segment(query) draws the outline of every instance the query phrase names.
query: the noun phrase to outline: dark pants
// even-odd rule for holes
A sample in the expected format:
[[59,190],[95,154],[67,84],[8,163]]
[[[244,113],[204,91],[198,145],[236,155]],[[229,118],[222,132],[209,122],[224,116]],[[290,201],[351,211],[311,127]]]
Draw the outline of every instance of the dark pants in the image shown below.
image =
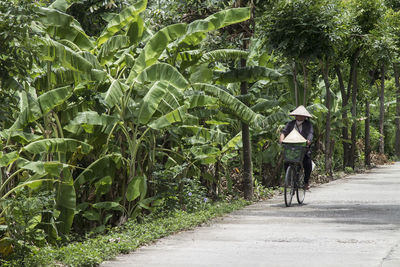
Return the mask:
[[[309,183],[309,179],[311,174],[312,168],[312,164],[311,157],[306,153],[303,160],[303,165],[305,177],[304,176],[304,181],[307,185]],[[285,173],[287,169],[289,164],[285,163],[284,165]]]

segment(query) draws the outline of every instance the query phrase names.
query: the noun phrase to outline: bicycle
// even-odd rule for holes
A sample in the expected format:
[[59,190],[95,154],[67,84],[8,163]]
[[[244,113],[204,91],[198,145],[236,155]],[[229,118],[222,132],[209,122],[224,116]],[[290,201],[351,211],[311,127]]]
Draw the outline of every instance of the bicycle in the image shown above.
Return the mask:
[[305,198],[306,188],[305,190],[304,176],[303,159],[307,149],[306,145],[300,144],[284,144],[284,161],[288,164],[288,168],[286,170],[284,185],[284,196],[285,204],[287,207],[291,206],[293,196],[296,194],[297,201],[299,204],[303,204]]

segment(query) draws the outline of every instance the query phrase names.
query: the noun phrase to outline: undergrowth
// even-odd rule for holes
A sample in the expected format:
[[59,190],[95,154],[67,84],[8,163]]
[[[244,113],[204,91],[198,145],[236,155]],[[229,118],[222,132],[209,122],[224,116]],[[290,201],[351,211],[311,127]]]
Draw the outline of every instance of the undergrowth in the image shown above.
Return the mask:
[[106,234],[99,235],[81,242],[75,242],[58,248],[49,246],[34,250],[30,254],[25,256],[24,262],[18,261],[0,261],[1,266],[72,266],[97,266],[104,261],[112,259],[117,255],[123,253],[128,253],[143,245],[179,231],[190,229],[208,221],[209,220],[241,208],[251,203],[244,200],[235,200],[231,202],[218,202],[207,206],[202,210],[191,213],[184,211],[176,211],[161,215],[146,217],[143,222],[129,221],[123,226],[110,229]]

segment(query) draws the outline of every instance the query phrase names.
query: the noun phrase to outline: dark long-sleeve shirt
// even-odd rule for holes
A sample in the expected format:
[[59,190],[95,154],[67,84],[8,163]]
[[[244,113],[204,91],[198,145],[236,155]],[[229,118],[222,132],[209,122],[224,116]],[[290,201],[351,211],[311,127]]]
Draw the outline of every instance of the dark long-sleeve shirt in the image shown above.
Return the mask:
[[[302,128],[300,132],[301,135],[306,139],[311,142],[313,138],[313,128],[312,124],[309,120],[305,120],[302,124]],[[292,131],[295,126],[296,122],[296,120],[291,120],[293,121],[288,122],[282,131],[285,137]]]

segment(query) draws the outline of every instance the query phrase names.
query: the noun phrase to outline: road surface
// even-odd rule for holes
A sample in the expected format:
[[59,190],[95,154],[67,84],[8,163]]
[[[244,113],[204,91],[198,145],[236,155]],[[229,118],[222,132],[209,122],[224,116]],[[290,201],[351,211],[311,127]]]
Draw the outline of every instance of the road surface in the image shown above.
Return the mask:
[[144,266],[149,267],[186,266],[294,266],[298,267],[305,266],[325,267],[330,266],[350,267],[354,266],[367,267],[400,267],[400,163],[372,169],[366,173],[354,175],[319,186],[311,188],[311,192],[307,193],[304,206],[295,204],[291,207],[285,207],[282,195],[264,202],[257,203],[213,221],[210,225],[183,232],[160,240],[151,245],[143,247],[130,254],[118,256],[114,261],[105,262],[100,266],[107,267]]

